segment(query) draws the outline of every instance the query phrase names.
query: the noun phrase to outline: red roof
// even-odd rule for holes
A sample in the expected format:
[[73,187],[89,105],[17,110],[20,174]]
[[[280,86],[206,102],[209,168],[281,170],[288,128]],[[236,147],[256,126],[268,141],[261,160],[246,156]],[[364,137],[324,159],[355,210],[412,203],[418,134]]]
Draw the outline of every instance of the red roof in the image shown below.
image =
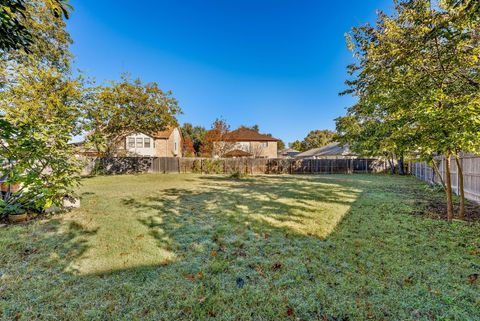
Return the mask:
[[279,140],[277,139],[267,135],[261,134],[253,130],[245,128],[240,128],[238,129],[230,132],[226,134],[225,135],[223,140],[226,141],[232,142],[253,141],[269,141],[276,142]]

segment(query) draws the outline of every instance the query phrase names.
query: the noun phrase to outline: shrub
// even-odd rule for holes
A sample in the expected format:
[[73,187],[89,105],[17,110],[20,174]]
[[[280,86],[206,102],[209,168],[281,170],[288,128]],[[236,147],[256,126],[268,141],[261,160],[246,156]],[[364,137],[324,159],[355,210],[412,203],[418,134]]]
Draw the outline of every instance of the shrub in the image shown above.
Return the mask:
[[207,174],[220,174],[224,172],[223,166],[223,162],[220,160],[209,159],[205,159],[203,165],[203,171]]
[[247,174],[240,171],[235,171],[234,173],[230,175],[231,178],[240,180],[241,179],[247,178],[248,176]]

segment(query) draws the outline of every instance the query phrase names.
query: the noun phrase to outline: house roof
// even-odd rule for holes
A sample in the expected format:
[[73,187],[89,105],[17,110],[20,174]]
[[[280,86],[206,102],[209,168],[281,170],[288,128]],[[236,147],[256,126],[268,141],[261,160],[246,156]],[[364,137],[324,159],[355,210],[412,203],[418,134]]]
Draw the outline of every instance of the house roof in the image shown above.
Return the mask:
[[152,134],[152,137],[158,139],[167,139],[169,138],[176,127],[170,127],[166,129],[165,130],[156,132],[157,133]]
[[339,156],[354,155],[350,150],[348,145],[340,145],[340,143],[336,142],[319,148],[310,149],[295,156],[298,158],[315,157],[322,156]]
[[252,155],[252,154],[242,150],[238,149],[234,149],[224,154],[223,156],[228,158],[231,157],[251,157]]
[[269,141],[276,142],[279,140],[275,138],[267,135],[261,134],[253,130],[245,128],[240,128],[238,129],[230,132],[224,135],[223,141],[227,141],[231,142],[252,141]]
[[296,153],[300,153],[300,152],[292,148],[286,148],[288,149],[284,149],[279,152],[281,154],[287,154]]

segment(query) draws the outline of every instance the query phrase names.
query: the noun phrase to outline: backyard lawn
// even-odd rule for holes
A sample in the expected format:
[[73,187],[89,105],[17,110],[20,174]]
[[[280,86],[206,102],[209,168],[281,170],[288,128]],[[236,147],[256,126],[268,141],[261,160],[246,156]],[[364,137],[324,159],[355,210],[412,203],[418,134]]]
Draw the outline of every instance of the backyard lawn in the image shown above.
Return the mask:
[[400,320],[480,320],[480,223],[436,220],[419,214],[432,201],[444,196],[411,177],[394,177],[377,175],[283,176],[256,176],[240,179],[218,176],[180,175],[152,175],[95,177],[84,179],[80,191],[82,207],[69,213],[20,225],[0,228],[0,319],[11,320],[144,320],[279,320]]

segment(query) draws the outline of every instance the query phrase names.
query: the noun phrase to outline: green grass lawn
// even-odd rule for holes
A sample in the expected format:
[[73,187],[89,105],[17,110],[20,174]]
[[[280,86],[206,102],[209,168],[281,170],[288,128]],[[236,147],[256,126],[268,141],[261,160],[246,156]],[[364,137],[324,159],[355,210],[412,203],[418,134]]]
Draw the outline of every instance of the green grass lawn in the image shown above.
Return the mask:
[[480,320],[480,280],[475,281],[475,274],[480,273],[480,223],[448,222],[411,214],[422,209],[429,201],[443,196],[413,178],[367,175],[298,176],[256,176],[239,180],[216,176],[178,175],[141,175],[86,178],[81,189],[82,208],[69,213],[22,225],[0,228],[0,319],[40,320],[277,320],[281,319],[304,320]]

